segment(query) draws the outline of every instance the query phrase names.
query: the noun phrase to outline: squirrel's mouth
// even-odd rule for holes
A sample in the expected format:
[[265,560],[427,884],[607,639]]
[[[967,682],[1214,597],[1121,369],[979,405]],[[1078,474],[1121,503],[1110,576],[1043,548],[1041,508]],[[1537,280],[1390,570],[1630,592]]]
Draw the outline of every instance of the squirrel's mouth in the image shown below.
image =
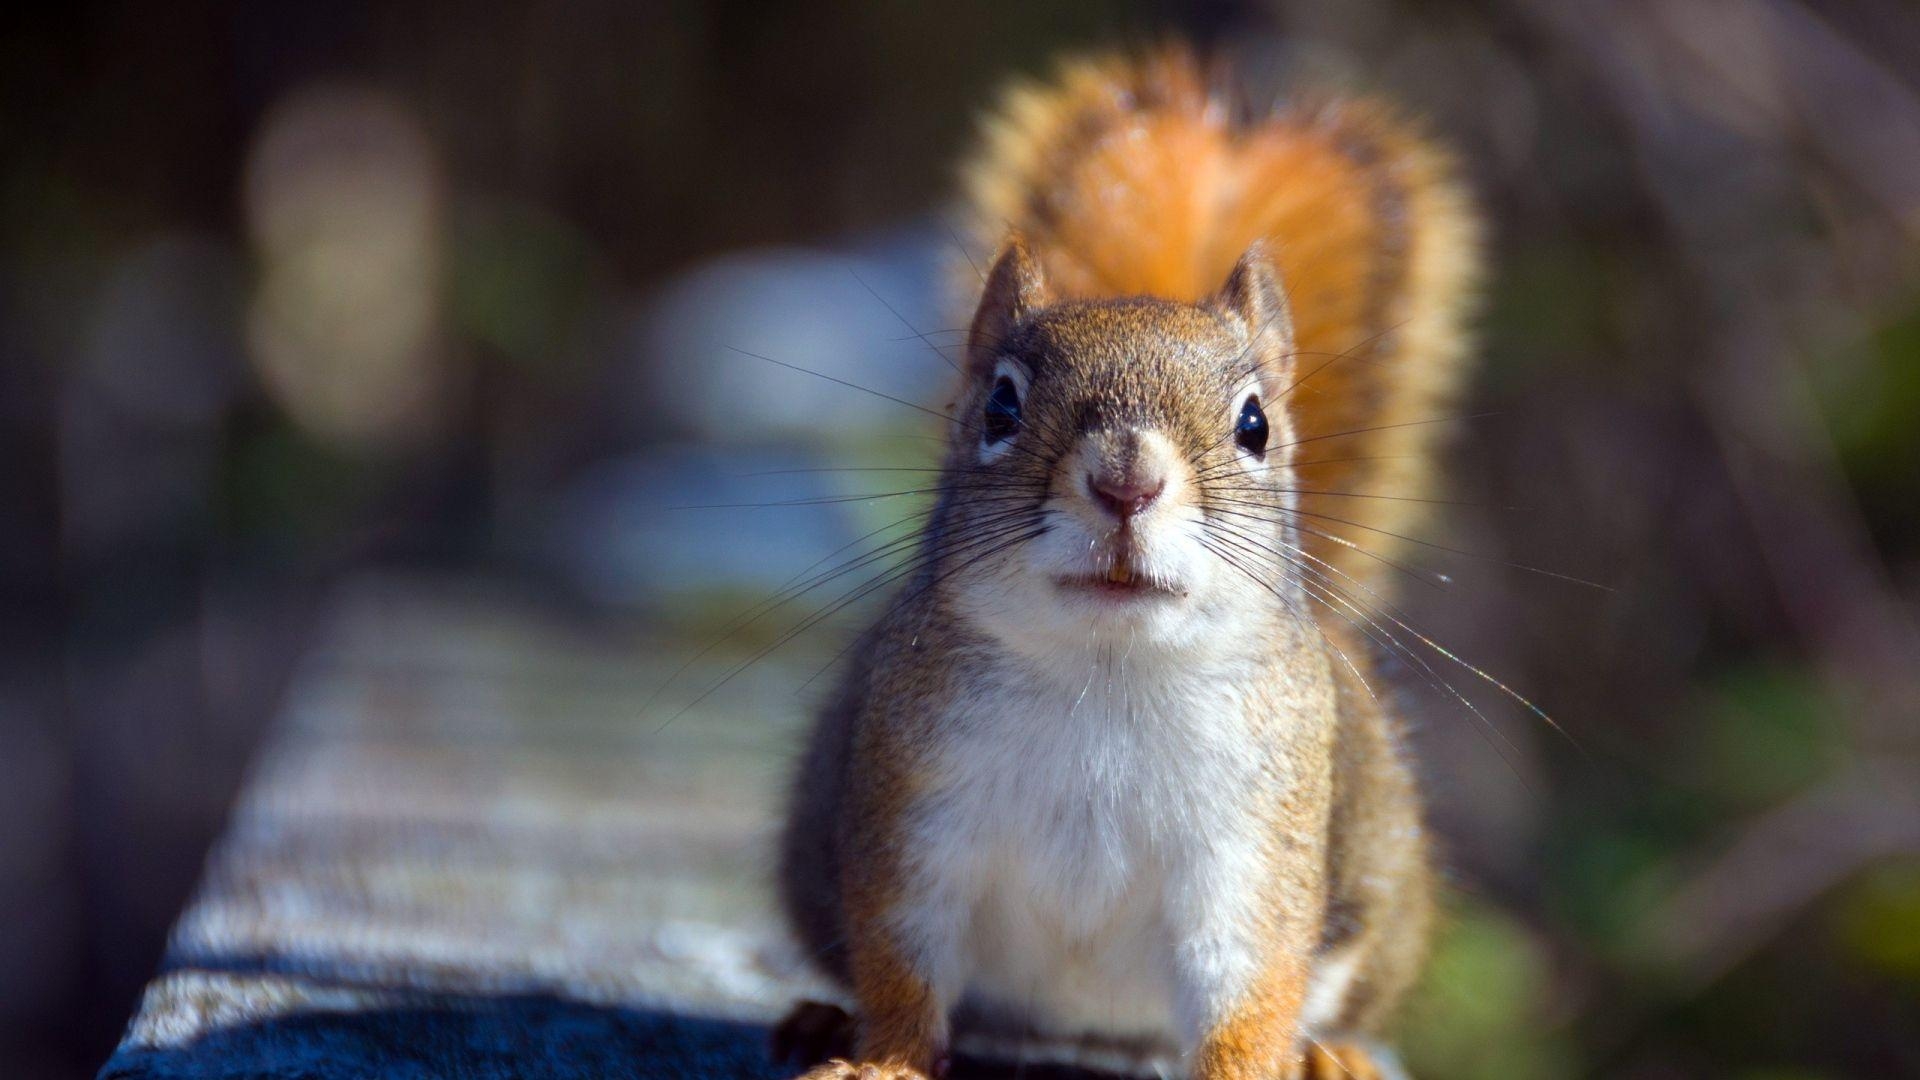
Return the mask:
[[1128,554],[1117,554],[1105,572],[1063,576],[1056,579],[1056,585],[1064,590],[1119,600],[1142,598],[1172,598],[1184,595],[1183,591],[1159,582],[1140,572]]

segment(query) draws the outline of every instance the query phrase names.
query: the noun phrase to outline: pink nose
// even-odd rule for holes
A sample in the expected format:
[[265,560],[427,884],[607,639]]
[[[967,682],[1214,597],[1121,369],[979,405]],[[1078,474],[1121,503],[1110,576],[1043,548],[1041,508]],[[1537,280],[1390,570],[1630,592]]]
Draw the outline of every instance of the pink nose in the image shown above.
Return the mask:
[[1145,510],[1162,494],[1165,484],[1163,477],[1146,478],[1135,476],[1120,477],[1088,474],[1087,482],[1096,502],[1123,523]]

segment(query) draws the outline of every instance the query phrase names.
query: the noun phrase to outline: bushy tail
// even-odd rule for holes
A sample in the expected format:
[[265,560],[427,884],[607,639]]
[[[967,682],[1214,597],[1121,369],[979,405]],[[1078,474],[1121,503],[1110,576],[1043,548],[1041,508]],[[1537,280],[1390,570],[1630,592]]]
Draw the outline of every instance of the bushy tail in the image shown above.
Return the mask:
[[1313,554],[1370,589],[1383,590],[1406,545],[1434,491],[1432,457],[1464,372],[1465,317],[1480,277],[1479,225],[1445,154],[1378,102],[1322,97],[1254,111],[1238,101],[1232,85],[1183,48],[1068,63],[1049,84],[1015,86],[986,124],[983,144],[964,175],[974,241],[990,252],[1012,228],[1023,233],[1057,296],[1079,298],[1142,294],[1194,301],[1216,290],[1252,240],[1267,239],[1293,306],[1300,382],[1290,396],[1297,429],[1303,536]]

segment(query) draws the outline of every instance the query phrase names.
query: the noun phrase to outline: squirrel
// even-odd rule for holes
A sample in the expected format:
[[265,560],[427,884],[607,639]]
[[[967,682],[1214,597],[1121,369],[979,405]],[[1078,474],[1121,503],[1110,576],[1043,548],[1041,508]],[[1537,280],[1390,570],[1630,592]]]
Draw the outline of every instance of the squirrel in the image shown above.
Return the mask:
[[[1449,156],[1385,103],[1329,96],[1254,110],[1236,103],[1229,74],[1180,46],[1065,63],[1052,83],[1014,87],[990,119],[963,186],[975,236],[999,248],[990,270],[973,276],[975,302],[935,505],[902,592],[862,639],[802,753],[779,856],[782,903],[804,947],[852,997],[858,1017],[808,1002],[775,1032],[776,1053],[803,1057],[807,1080],[921,1080],[946,1073],[956,1032],[1035,1034],[1149,1049],[1178,1059],[1195,1079],[1375,1077],[1392,1068],[1374,1038],[1421,968],[1433,917],[1432,857],[1401,726],[1362,617],[1391,594],[1387,568],[1433,487],[1434,426],[1464,375],[1468,316],[1480,276],[1480,224]],[[1382,496],[1362,544],[1344,535],[1353,493]]]

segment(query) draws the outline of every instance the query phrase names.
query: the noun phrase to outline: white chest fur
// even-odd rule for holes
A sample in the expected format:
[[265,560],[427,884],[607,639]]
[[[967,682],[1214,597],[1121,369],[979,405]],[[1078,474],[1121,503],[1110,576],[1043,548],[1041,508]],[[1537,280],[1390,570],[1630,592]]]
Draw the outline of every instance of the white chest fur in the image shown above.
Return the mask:
[[[1223,880],[1252,868],[1263,839],[1254,794],[1274,781],[1251,736],[1245,669],[1162,668],[1094,657],[1077,683],[1048,672],[1013,669],[984,676],[938,720],[933,770],[940,788],[916,815],[916,875],[924,896],[905,926],[951,995],[1049,1033],[1145,1037],[1176,1044],[1191,1034],[1171,971],[1177,928],[1195,919],[1194,904],[1247,904],[1251,883]],[[1220,961],[1219,981],[1234,984],[1249,976],[1231,956]]]

